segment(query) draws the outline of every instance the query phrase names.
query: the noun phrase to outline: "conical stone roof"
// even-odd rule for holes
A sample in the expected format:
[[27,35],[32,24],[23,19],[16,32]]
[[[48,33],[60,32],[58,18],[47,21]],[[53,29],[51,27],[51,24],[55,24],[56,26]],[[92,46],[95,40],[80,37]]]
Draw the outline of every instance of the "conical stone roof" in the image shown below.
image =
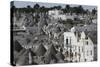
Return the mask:
[[57,52],[54,46],[52,45],[51,45],[47,52],[48,53],[55,55]]
[[60,52],[59,51],[56,55],[56,58],[59,60],[63,60],[64,59],[64,55]]
[[20,52],[23,48],[20,43],[16,40],[15,40],[13,44],[14,44],[14,50],[17,50],[15,51]]
[[57,61],[57,57],[56,59],[55,55],[48,53],[50,54],[45,55],[45,59],[44,60],[46,64],[48,64],[53,60]]
[[[35,56],[35,52],[34,54],[30,49],[24,50],[24,48],[21,52],[21,55],[18,56],[18,59],[16,63],[20,65],[26,65],[30,64],[29,62],[30,60],[29,56],[30,57],[31,57],[31,65],[32,63],[33,65],[34,60],[33,62],[33,56]],[[30,56],[29,55],[30,52]]]
[[43,56],[44,55],[46,51],[45,47],[41,44],[40,44],[37,49],[36,54],[38,56]]
[[52,45],[51,45],[47,52],[45,54],[45,60],[44,60],[47,65],[49,63],[53,60],[57,61],[55,60],[57,60],[56,56],[55,56],[57,52],[54,46]]

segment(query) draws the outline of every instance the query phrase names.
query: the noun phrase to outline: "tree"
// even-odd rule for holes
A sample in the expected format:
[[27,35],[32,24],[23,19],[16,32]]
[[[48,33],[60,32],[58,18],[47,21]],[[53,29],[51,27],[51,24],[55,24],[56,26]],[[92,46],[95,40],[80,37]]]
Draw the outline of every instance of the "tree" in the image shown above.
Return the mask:
[[40,7],[40,11],[43,12],[45,12],[45,8],[46,10],[45,6],[41,6],[43,7]]
[[58,6],[51,7],[51,9],[56,9],[60,10],[62,7],[60,5]]
[[35,16],[35,22],[38,22],[39,18],[40,11],[39,8],[40,10],[40,5],[39,4],[35,4],[34,6]]
[[77,7],[72,7],[71,12],[73,13],[77,13]]
[[70,9],[70,5],[66,5],[65,8],[66,9]]
[[55,7],[58,9],[59,11],[62,7],[60,5]]
[[65,8],[66,9],[66,13],[69,13],[70,11],[70,7],[71,9],[70,5],[66,5]]
[[77,14],[81,14],[84,13],[84,10],[82,6],[80,5],[76,7],[74,7],[72,8],[72,12]]
[[95,8],[93,9],[92,10],[92,14],[95,15],[97,11]]
[[63,13],[66,13],[66,9],[62,9]]
[[[28,5],[27,4],[26,13],[30,13],[32,8],[30,7],[32,6]],[[22,8],[22,10],[23,10],[23,9]]]
[[81,13],[85,12],[84,11],[83,7],[81,5],[78,7],[80,12]]
[[79,14],[82,14],[84,11],[83,7],[80,5],[77,7],[77,11],[75,11]]
[[71,9],[70,5],[66,5],[64,9],[62,9],[64,13],[68,13],[72,10]]
[[39,4],[35,4],[34,7],[34,9],[39,9],[40,7],[40,5]]
[[29,9],[32,7],[29,5],[26,7]]
[[84,9],[84,14],[88,14],[89,10],[87,8],[85,11]]

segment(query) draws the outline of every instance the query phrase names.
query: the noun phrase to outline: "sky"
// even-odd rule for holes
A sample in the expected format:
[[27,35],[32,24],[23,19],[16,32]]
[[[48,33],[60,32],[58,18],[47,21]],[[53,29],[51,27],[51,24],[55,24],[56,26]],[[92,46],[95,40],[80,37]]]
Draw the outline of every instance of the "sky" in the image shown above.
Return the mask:
[[[15,4],[16,8],[20,8],[27,7],[27,5],[30,5],[32,8],[35,4],[39,4],[40,6],[51,7],[55,6],[59,6],[60,5],[63,9],[66,5],[70,5],[71,7],[75,7],[80,5],[70,4],[65,4],[53,3],[49,3],[37,2],[32,2],[28,1],[30,2],[26,1],[14,1],[14,6]],[[86,9],[90,10],[90,11],[95,8],[96,9],[98,8],[95,6],[86,5],[82,5],[83,8]]]

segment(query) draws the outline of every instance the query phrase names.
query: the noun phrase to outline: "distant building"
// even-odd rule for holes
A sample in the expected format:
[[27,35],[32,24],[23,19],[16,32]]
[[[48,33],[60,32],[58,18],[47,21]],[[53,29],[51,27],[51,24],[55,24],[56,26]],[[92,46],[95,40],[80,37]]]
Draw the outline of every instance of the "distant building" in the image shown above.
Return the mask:
[[64,14],[63,11],[55,9],[53,10],[48,11],[48,16],[49,14],[50,18],[55,19],[62,19],[63,20],[70,19],[74,20],[74,17],[76,16],[67,15],[69,14]]

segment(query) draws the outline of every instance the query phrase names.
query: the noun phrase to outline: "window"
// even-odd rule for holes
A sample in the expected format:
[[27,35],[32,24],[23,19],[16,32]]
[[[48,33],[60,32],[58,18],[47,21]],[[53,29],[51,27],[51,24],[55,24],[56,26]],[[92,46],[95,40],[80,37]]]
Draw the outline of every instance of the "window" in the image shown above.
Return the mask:
[[71,43],[71,36],[70,38],[70,45]]
[[89,53],[87,50],[87,57]]
[[66,55],[67,58],[69,56],[69,52],[67,50]]
[[68,44],[68,39],[66,39],[66,44]]
[[87,59],[84,60],[87,61]]
[[80,51],[80,46],[79,48],[79,53]]
[[77,57],[77,52],[75,52],[75,57]]
[[82,46],[82,48],[82,53],[84,50]]
[[66,45],[70,44],[71,46],[71,37],[67,37],[69,38],[66,38]]
[[86,41],[86,45],[88,45],[88,41]]
[[91,53],[92,56],[92,49],[90,53]]

